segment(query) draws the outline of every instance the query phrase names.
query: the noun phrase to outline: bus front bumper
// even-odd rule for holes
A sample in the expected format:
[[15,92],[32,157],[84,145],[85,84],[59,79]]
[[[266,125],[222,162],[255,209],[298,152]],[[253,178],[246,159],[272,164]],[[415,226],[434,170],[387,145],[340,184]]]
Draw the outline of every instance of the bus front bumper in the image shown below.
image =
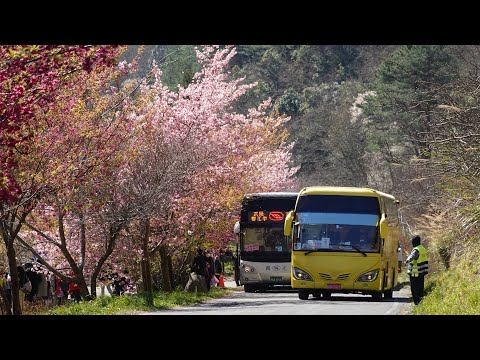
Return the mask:
[[276,274],[268,273],[258,273],[254,274],[250,273],[250,274],[241,273],[240,280],[240,284],[251,284],[274,285],[290,285],[291,282],[289,273],[274,273]]
[[292,278],[291,283],[292,288],[297,289],[327,290],[333,292],[345,293],[349,293],[356,292],[361,293],[365,292],[366,293],[379,291],[381,288],[379,279],[371,282],[353,282],[331,281],[325,281],[321,280],[317,281],[313,281],[299,280]]

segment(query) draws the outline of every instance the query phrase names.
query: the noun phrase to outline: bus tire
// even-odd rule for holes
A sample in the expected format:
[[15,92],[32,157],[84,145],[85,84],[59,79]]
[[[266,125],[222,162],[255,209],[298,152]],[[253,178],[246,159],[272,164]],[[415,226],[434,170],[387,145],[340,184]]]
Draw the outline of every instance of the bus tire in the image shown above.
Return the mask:
[[308,290],[307,290],[302,289],[298,290],[298,296],[300,300],[308,300],[309,296],[309,294]]
[[382,300],[382,293],[383,292],[380,291],[372,293],[372,296],[373,300],[380,301]]
[[332,293],[329,291],[324,291],[322,294],[323,298],[326,299],[331,299],[331,297]]
[[383,295],[384,297],[384,298],[388,299],[392,299],[393,297],[393,289],[389,289],[391,290],[384,291]]
[[256,287],[250,284],[245,284],[244,287],[244,291],[247,293],[254,293],[256,291]]

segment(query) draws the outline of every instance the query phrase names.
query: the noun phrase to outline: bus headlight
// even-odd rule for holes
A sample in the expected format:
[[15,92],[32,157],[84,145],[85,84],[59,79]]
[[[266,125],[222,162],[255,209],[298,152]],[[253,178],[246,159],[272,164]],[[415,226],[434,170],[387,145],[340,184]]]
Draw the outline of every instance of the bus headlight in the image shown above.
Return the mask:
[[244,265],[244,271],[247,272],[251,272],[251,273],[255,272],[255,268],[251,266],[247,265]]
[[378,275],[379,271],[378,269],[374,269],[376,270],[369,271],[359,276],[356,281],[359,282],[370,282],[375,281]]
[[297,280],[302,280],[313,281],[312,277],[306,272],[302,270],[295,267],[292,267],[293,277]]

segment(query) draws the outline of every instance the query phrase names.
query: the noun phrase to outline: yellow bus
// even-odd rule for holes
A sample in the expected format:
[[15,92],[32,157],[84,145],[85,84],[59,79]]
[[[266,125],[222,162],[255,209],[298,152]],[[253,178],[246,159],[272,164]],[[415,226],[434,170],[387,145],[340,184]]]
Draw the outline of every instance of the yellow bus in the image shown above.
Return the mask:
[[399,202],[394,196],[369,188],[313,186],[304,188],[299,192],[294,210],[288,213],[284,225],[284,234],[291,237],[293,245],[291,263],[291,287],[298,290],[299,299],[306,301],[311,293],[313,297],[330,298],[332,293],[354,293],[370,295],[375,299],[392,298],[394,288],[397,282],[397,254],[399,234],[398,207]]

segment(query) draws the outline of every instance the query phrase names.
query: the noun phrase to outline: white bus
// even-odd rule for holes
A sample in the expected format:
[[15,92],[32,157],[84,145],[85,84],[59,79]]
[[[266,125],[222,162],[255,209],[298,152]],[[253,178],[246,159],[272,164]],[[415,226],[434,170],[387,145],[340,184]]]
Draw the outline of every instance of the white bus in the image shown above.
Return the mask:
[[288,212],[294,209],[298,193],[294,192],[266,192],[246,194],[243,199],[240,220],[234,227],[234,232],[239,235],[239,247],[237,246],[235,269],[238,283],[244,286],[245,292],[265,291],[276,286],[290,286],[291,239],[283,234],[285,217]]

